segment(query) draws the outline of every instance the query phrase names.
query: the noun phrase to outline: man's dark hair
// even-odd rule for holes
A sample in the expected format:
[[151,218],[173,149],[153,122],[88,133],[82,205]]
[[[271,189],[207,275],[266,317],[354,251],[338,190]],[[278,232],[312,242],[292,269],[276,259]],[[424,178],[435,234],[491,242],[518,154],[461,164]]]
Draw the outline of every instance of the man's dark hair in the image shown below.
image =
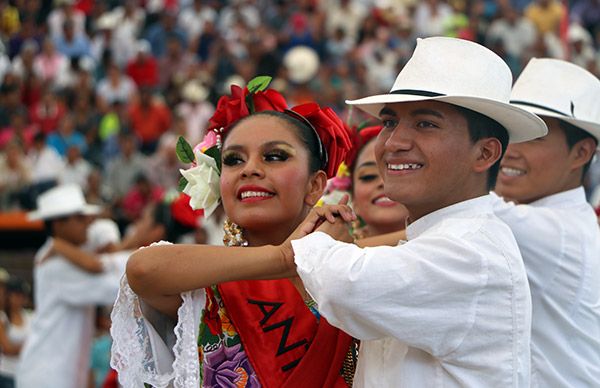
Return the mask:
[[[565,135],[568,148],[570,150],[580,141],[588,138],[592,138],[597,147],[598,143],[597,139],[588,132],[578,127],[558,118],[559,126]],[[583,167],[581,179],[582,181],[590,166],[592,161],[592,157]]]
[[495,138],[499,140],[501,144],[501,155],[497,162],[488,169],[487,190],[493,190],[495,186],[500,167],[500,163],[508,146],[509,138],[508,132],[505,127],[496,121],[484,115],[467,108],[456,106],[457,109],[465,118],[467,122],[470,138],[473,143],[485,138]]

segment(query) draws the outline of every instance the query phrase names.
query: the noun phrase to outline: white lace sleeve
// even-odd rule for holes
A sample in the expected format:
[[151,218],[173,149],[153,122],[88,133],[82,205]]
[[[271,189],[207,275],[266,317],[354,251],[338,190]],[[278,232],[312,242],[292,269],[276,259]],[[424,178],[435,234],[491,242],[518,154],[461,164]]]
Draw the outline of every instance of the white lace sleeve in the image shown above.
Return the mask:
[[179,309],[177,323],[174,327],[172,320],[142,303],[130,287],[125,276],[122,277],[118,296],[111,315],[112,321],[111,334],[113,341],[111,352],[111,365],[118,373],[120,383],[126,388],[140,388],[146,383],[158,388],[164,387],[185,388],[199,388],[200,382],[197,340],[201,311],[205,303],[205,293],[203,289],[181,293],[182,303]]

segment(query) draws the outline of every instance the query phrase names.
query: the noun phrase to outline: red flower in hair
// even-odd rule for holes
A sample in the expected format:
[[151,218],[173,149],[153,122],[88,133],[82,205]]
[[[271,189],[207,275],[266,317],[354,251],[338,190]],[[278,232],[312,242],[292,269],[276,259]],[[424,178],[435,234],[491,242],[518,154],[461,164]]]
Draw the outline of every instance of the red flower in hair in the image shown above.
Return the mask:
[[328,107],[322,108],[316,103],[305,103],[291,109],[306,118],[314,127],[328,155],[328,163],[326,167],[326,171],[328,178],[334,177],[341,162],[345,160],[346,155],[350,150],[352,145],[350,129],[346,126],[332,109]]
[[181,193],[179,197],[171,203],[170,207],[172,218],[181,224],[188,227],[193,228],[197,227],[198,223],[198,219],[204,215],[204,209],[194,210],[192,209],[189,203],[191,197],[183,193]]
[[231,85],[231,96],[222,96],[219,100],[214,114],[209,120],[209,129],[214,129],[227,128],[240,119],[249,115],[250,113],[247,102],[248,98],[252,99],[254,106],[254,112],[269,110],[277,111],[281,112],[287,108],[287,104],[283,96],[277,91],[270,89],[251,93],[251,98],[247,86],[243,89],[236,85]]

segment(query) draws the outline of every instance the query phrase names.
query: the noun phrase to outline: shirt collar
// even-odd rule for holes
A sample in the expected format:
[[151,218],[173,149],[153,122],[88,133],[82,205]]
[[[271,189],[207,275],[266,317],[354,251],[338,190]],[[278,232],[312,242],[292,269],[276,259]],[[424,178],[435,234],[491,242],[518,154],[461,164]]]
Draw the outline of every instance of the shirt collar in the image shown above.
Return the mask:
[[577,187],[577,188],[565,191],[555,194],[544,197],[536,201],[530,203],[531,206],[538,207],[566,207],[579,204],[586,203],[586,199],[585,192],[582,186]]
[[406,232],[408,241],[417,237],[438,223],[450,217],[468,217],[476,215],[480,215],[486,213],[492,213],[491,196],[489,194],[460,202],[437,210],[424,216],[408,225]]

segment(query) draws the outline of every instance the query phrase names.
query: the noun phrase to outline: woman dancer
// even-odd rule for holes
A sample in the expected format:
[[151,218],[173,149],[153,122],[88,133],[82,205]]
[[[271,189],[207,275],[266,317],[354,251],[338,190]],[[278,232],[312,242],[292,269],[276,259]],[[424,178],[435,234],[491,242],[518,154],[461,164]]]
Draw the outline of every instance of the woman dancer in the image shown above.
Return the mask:
[[402,204],[392,201],[383,193],[383,180],[377,167],[374,150],[375,139],[381,130],[382,126],[374,126],[362,129],[358,133],[355,147],[357,151],[355,159],[350,161],[352,182],[352,192],[353,209],[361,222],[355,222],[354,234],[356,238],[361,238],[377,236],[399,231],[405,229],[408,216],[408,211]]
[[[222,97],[209,124],[220,133],[206,136],[212,144],[201,144],[194,153],[197,166],[182,173],[188,182],[184,191],[192,196],[191,204],[205,209],[209,213],[215,208],[220,193],[228,220],[225,224],[227,245],[250,247],[242,249],[194,245],[159,245],[137,251],[130,259],[120,294],[113,310],[113,366],[118,372],[124,387],[139,386],[144,382],[154,386],[255,387],[301,387],[345,386],[344,362],[352,339],[322,319],[296,279],[229,282],[212,286],[223,279],[214,275],[219,272],[218,258],[229,254],[240,258],[240,273],[244,273],[243,256],[254,254],[253,246],[281,244],[305,218],[322,194],[328,177],[332,176],[351,145],[348,132],[335,114],[329,108],[321,109],[315,104],[304,104],[288,112],[284,98],[273,90],[251,92],[232,87],[232,97]],[[348,221],[353,216],[341,208],[339,213]],[[175,318],[176,326],[171,326],[165,317]],[[215,155],[216,150],[223,155],[214,160],[207,155]],[[216,142],[221,149],[211,146]]]

